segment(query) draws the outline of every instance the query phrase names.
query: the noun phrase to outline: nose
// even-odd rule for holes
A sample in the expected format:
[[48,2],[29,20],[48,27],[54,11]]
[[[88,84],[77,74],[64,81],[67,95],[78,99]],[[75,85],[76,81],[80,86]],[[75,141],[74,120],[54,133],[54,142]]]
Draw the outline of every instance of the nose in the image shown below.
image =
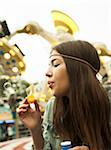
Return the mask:
[[49,68],[46,73],[46,77],[51,77],[52,76],[52,72]]

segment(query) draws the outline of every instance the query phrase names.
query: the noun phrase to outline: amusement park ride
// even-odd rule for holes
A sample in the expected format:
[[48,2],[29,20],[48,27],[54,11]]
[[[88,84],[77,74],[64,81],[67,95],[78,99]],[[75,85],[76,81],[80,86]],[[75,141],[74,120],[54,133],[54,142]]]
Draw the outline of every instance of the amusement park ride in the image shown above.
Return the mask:
[[[74,36],[73,38],[74,33],[79,31],[78,27],[76,24],[69,16],[62,12],[55,10],[54,10],[51,12],[54,23],[55,28],[56,30],[56,34],[50,33],[43,29],[39,24],[35,22],[31,22],[26,25],[21,29],[17,30],[13,33],[10,34],[10,33],[7,26],[7,28],[8,34],[3,33],[4,28],[3,27],[1,23],[1,27],[0,31],[5,35],[1,37],[0,42],[0,63],[1,69],[4,75],[7,75],[11,77],[15,76],[20,75],[25,71],[26,67],[24,60],[24,55],[23,53],[16,44],[14,45],[10,45],[8,42],[11,38],[17,34],[24,33],[31,35],[37,34],[38,35],[39,35],[45,39],[53,46],[61,42],[69,40],[74,40]],[[6,31],[6,28],[5,29]]]
[[[2,73],[3,74],[8,76],[11,77],[19,75],[21,76],[25,70],[26,68],[26,66],[24,60],[24,54],[16,44],[14,45],[10,45],[8,42],[11,38],[17,34],[25,33],[31,35],[38,35],[42,37],[49,42],[51,46],[53,46],[59,43],[70,40],[74,40],[74,34],[79,31],[79,29],[77,25],[71,17],[70,17],[66,14],[62,12],[57,10],[53,10],[51,13],[54,24],[56,30],[56,34],[51,33],[45,30],[36,22],[31,22],[26,25],[21,29],[17,30],[13,33],[10,34],[10,32],[5,21],[4,25],[5,23],[5,27],[1,21],[0,25],[0,36],[1,34],[0,43],[0,70]],[[100,43],[94,43],[94,46],[97,47],[97,51],[100,56],[111,56],[111,54],[109,54],[106,47],[104,47],[104,45]],[[5,30],[5,34],[4,32]]]

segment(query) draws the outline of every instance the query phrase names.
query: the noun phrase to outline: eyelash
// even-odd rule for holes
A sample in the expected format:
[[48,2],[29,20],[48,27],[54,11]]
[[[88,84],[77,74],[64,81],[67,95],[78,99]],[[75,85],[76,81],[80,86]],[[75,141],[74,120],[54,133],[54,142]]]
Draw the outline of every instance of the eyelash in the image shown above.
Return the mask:
[[60,65],[58,64],[54,64],[56,65],[52,64],[52,66],[56,67]]
[[56,67],[60,65],[59,63],[55,62],[55,60],[52,60],[50,64],[52,67]]

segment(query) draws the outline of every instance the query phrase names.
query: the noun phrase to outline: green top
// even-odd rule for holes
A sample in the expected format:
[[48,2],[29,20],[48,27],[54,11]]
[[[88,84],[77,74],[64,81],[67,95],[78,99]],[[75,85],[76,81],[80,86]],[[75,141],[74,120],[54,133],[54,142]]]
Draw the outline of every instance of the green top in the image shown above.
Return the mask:
[[43,132],[44,142],[45,140],[44,146],[44,150],[57,150],[61,149],[60,146],[61,141],[60,141],[59,137],[54,134],[53,125],[53,111],[54,99],[51,99],[47,104],[44,115],[43,126],[44,131]]

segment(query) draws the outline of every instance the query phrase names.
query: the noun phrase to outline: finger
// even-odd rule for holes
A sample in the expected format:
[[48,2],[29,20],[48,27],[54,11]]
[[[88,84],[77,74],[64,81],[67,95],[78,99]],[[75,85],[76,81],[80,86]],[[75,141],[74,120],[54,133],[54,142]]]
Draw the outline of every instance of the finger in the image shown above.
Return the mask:
[[26,104],[28,104],[27,99],[26,97],[25,99],[20,102],[19,105]]
[[34,102],[36,110],[36,111],[40,112],[39,103],[38,105],[37,101]]
[[16,110],[18,115],[19,115],[20,118],[24,118],[23,117],[27,112],[27,110],[25,109],[18,109]]
[[72,150],[88,150],[90,149],[86,146],[76,146],[76,147],[69,149]]
[[19,109],[23,108],[26,109],[24,108],[29,108],[29,104],[23,104],[19,105],[18,109],[19,107]]
[[87,146],[83,146],[85,145],[81,146],[81,150],[89,150],[89,147]]
[[17,114],[18,113],[22,111],[27,111],[29,109],[29,105],[27,104],[23,104],[19,106],[16,110]]
[[70,149],[71,150],[81,150],[79,146],[77,146]]
[[27,97],[24,102],[25,104],[29,104],[27,100]]
[[22,109],[17,108],[16,110],[18,114],[22,113],[23,112],[27,112],[27,109],[24,109],[20,108]]

